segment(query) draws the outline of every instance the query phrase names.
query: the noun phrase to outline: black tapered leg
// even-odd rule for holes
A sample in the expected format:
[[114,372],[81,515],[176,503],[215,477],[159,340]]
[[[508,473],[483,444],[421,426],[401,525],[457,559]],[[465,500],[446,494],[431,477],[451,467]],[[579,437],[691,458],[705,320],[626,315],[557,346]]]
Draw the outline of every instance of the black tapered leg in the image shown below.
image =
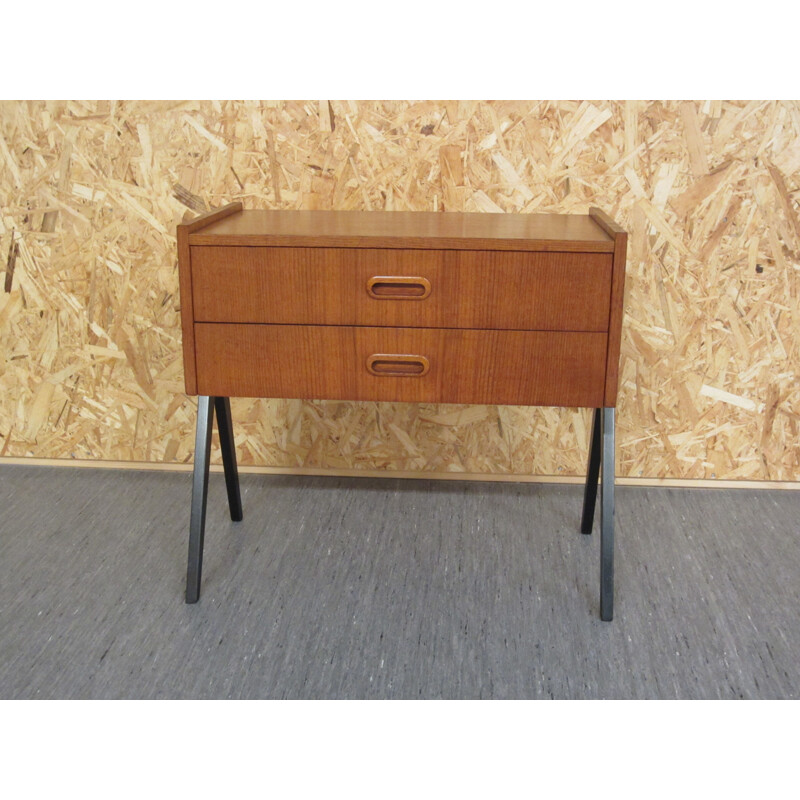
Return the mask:
[[186,603],[195,603],[199,600],[201,578],[206,507],[208,485],[211,439],[214,408],[211,398],[202,395],[198,399],[198,412],[195,447],[191,510],[186,593]]
[[601,537],[600,600],[600,613],[602,621],[610,621],[613,617],[614,593],[614,497],[615,475],[615,408],[602,408],[602,472],[600,517]]
[[595,511],[601,456],[601,409],[594,409],[592,431],[590,442],[589,455],[584,495],[583,511],[581,523],[581,533],[591,535]]
[[229,397],[215,397],[214,401],[222,455],[231,519],[235,521],[240,521],[244,518],[241,501],[230,405]]

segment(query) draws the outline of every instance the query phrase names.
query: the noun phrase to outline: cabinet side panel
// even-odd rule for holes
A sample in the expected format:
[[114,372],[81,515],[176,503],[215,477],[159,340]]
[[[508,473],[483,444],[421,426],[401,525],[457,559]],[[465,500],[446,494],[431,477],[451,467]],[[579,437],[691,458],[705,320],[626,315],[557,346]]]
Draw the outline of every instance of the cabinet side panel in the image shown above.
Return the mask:
[[614,252],[608,339],[606,363],[606,373],[604,407],[615,407],[617,400],[622,322],[624,311],[624,295],[627,254],[627,232],[618,232],[615,236],[615,248]]
[[188,238],[189,234],[189,226],[179,225],[177,231],[180,303],[185,390],[188,395],[197,395],[197,387],[195,359],[194,327],[193,312],[190,250]]

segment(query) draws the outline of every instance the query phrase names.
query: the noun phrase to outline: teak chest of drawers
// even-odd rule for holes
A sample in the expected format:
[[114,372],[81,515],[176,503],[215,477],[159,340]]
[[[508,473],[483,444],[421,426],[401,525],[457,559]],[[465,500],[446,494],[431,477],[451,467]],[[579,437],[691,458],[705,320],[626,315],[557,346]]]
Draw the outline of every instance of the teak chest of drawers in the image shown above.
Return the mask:
[[237,202],[177,227],[186,393],[199,396],[186,600],[199,599],[211,429],[216,408],[232,518],[242,519],[229,402],[230,396],[410,402],[585,407],[595,409],[582,523],[583,533],[591,532],[601,463],[603,467],[601,506],[601,617],[608,621],[613,615],[613,525],[614,427],[627,235],[598,208],[585,215],[534,215],[410,212],[246,211]]

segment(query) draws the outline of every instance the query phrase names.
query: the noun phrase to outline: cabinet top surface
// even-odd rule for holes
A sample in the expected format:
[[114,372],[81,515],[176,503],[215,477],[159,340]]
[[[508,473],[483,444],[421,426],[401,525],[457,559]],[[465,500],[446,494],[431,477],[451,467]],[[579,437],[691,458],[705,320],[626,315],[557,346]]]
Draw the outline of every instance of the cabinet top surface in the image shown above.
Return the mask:
[[591,252],[613,252],[614,240],[588,215],[378,211],[326,211],[252,210],[239,212],[208,224],[190,233],[189,243],[194,245],[248,246],[441,248],[454,249],[504,249]]

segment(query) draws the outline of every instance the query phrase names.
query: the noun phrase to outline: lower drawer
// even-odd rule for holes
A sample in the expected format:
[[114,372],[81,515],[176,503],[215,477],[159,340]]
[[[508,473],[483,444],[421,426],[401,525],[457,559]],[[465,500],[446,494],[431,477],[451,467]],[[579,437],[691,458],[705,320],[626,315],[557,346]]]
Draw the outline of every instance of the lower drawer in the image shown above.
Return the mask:
[[607,334],[571,332],[244,324],[195,323],[197,386],[200,395],[411,402],[598,407],[603,404]]

